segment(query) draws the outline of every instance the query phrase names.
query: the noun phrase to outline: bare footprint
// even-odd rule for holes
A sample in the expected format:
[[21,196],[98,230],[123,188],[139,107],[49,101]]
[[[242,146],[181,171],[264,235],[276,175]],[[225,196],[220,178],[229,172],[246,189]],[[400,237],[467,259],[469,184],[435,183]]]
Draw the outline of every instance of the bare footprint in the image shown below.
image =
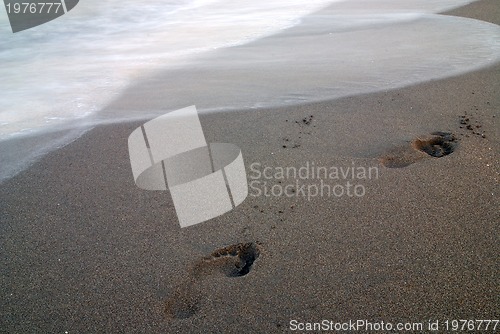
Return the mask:
[[251,270],[253,264],[260,254],[259,244],[251,242],[249,243],[241,243],[218,249],[194,264],[189,279],[177,288],[172,294],[165,304],[165,312],[168,318],[183,319],[188,318],[194,315],[199,309],[200,300],[202,295],[201,291],[197,287],[198,283],[205,278],[215,274],[220,273],[228,277],[239,277],[247,275]]
[[418,139],[414,140],[413,145],[414,148],[423,152],[424,152],[433,157],[442,157],[450,154],[454,151],[456,144],[456,138],[451,133],[441,132],[434,132],[430,138],[424,139]]
[[221,272],[228,277],[237,277],[244,276],[249,273],[254,262],[258,257],[260,253],[258,247],[255,243],[242,243],[233,245],[216,250],[211,255],[204,258],[194,266],[194,277],[200,279],[217,271]]
[[451,154],[456,149],[457,141],[453,134],[445,132],[435,132],[428,136],[413,140],[410,145],[396,148],[380,158],[380,162],[386,167],[391,168],[400,168],[405,167],[429,156],[431,157],[438,158]]

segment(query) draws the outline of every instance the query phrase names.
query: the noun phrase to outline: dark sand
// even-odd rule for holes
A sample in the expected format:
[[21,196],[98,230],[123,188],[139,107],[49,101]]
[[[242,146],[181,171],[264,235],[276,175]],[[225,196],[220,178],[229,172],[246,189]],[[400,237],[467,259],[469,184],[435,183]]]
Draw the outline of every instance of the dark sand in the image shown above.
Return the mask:
[[[500,65],[473,73],[392,91],[280,109],[200,116],[208,142],[232,142],[242,149],[248,173],[252,161],[271,166],[298,166],[310,160],[321,166],[380,166],[379,179],[363,181],[366,191],[365,197],[282,198],[248,197],[243,204],[225,215],[181,230],[168,192],[142,191],[134,185],[128,158],[127,137],[140,123],[98,127],[75,142],[51,154],[0,187],[0,287],[0,331],[12,333],[91,333],[102,332],[257,333],[286,332],[290,319],[313,322],[325,319],[341,322],[359,319],[389,322],[464,319],[498,319],[500,315],[499,263],[499,155]],[[436,159],[417,149],[415,139],[425,140],[434,131],[452,133],[456,138],[452,153]],[[451,12],[500,24],[498,0],[484,0]],[[387,168],[379,164],[390,156],[410,162],[405,168]]]

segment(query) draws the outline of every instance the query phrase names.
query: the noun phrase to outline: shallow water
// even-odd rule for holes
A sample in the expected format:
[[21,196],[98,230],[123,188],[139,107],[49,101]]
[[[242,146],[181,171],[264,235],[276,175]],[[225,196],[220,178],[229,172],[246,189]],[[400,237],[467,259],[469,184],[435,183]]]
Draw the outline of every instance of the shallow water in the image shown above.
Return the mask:
[[174,0],[168,1],[154,0],[128,3],[126,7],[119,1],[107,1],[87,0],[81,2],[69,13],[49,23],[14,34],[10,30],[6,15],[0,17],[0,70],[0,140],[32,133],[38,130],[58,128],[69,121],[83,120],[101,109],[109,102],[116,98],[123,89],[140,77],[164,68],[181,67],[185,61],[218,48],[244,43],[294,25],[299,18],[327,4],[328,0],[302,1],[274,1],[272,7],[265,0],[257,0],[243,6],[243,1],[224,2],[211,0]]
[[[257,108],[309,102],[396,88],[468,72],[497,62],[500,58],[500,27],[476,20],[432,14],[472,2],[455,0],[431,1],[350,0],[334,2],[322,1],[274,1],[272,7],[265,1],[223,3],[219,1],[172,1],[166,6],[155,0],[123,8],[114,1],[102,2],[88,0],[81,3],[68,14],[52,22],[21,33],[11,34],[4,17],[1,27],[0,59],[4,65],[0,70],[3,79],[0,83],[0,140],[4,140],[3,150],[8,150],[7,139],[24,137],[42,132],[68,130],[63,141],[51,139],[45,144],[9,155],[2,154],[2,180],[38,155],[79,135],[82,129],[98,124],[149,118],[177,108],[195,104],[201,112],[247,108]],[[121,94],[138,95],[134,104],[109,103],[120,98]],[[159,84],[145,91],[143,82]]]

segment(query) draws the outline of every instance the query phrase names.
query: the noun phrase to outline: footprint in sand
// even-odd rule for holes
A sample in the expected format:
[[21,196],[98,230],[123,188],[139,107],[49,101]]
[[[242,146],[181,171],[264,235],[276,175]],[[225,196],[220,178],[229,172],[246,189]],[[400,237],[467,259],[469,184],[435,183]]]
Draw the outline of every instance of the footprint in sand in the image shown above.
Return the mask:
[[251,243],[241,243],[218,249],[194,264],[189,279],[176,289],[175,291],[166,302],[165,307],[165,312],[168,318],[182,319],[192,317],[199,309],[202,292],[197,286],[204,278],[218,273],[230,277],[239,277],[247,275],[251,270],[253,263],[259,256],[260,252],[258,243],[249,242]]
[[410,145],[394,149],[380,158],[380,162],[386,167],[391,168],[402,168],[414,163],[428,156],[436,158],[442,157],[451,154],[455,149],[457,145],[457,140],[453,134],[445,132],[435,132],[423,138],[418,138],[412,141]]

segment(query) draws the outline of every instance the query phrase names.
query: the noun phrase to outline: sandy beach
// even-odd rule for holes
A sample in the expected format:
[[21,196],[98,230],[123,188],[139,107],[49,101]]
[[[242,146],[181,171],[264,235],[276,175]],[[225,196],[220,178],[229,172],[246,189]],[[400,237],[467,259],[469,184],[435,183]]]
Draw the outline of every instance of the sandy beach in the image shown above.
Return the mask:
[[[140,190],[133,182],[127,144],[129,134],[144,122],[99,126],[72,143],[45,156],[33,166],[0,185],[0,288],[0,333],[94,333],[98,332],[177,333],[289,333],[292,319],[302,323],[327,320],[341,323],[363,319],[373,322],[422,323],[426,333],[429,322],[440,321],[440,332],[444,332],[444,321],[458,319],[500,319],[499,212],[499,156],[500,64],[474,72],[394,90],[281,108],[234,111],[199,115],[207,141],[232,143],[241,148],[250,182],[253,174],[250,167],[312,165],[334,167],[378,168],[376,177],[350,179],[364,189],[363,196],[304,196],[297,188],[295,196],[255,196],[255,192],[230,213],[181,230],[169,192]],[[500,10],[497,0],[482,0],[445,14],[469,17],[500,25]],[[416,143],[438,137],[451,146],[444,156],[436,158]],[[139,102],[127,92],[107,108],[111,109]],[[294,182],[273,177],[265,180],[267,187]],[[145,95],[157,86],[157,81],[141,86]],[[235,265],[245,264],[246,270],[234,272]],[[344,186],[348,180],[335,180]]]

